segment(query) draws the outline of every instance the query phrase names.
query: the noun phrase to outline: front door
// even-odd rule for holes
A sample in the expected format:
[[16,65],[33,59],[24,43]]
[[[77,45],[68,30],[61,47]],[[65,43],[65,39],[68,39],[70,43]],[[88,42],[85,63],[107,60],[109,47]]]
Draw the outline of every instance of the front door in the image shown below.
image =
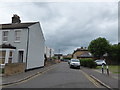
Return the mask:
[[23,63],[23,59],[24,51],[19,51],[19,56],[18,57],[19,63]]

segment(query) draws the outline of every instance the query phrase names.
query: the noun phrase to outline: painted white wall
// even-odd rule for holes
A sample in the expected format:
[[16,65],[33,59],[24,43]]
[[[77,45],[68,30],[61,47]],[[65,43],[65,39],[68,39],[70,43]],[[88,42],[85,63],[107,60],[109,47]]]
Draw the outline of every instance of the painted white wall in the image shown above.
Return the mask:
[[45,53],[48,59],[50,56],[50,49],[51,51],[51,57],[55,56],[54,55],[54,49],[50,48],[46,46],[45,47]]
[[0,29],[0,46],[2,43],[2,31]]
[[30,31],[29,34],[29,45],[28,56],[27,65],[27,69],[30,69],[31,68],[44,66],[44,53],[45,41],[42,31],[40,27],[40,24],[38,23],[35,24],[29,27],[30,28],[29,31]]
[[55,56],[54,55],[54,49],[51,49],[51,57]]
[[[15,51],[13,52],[13,59],[12,59],[13,61],[12,61],[13,63],[17,63],[18,62],[18,49],[25,49],[25,52],[24,53],[26,53],[26,44],[27,44],[26,42],[27,42],[27,29],[24,29],[24,30],[23,29],[18,29],[21,30],[20,42],[15,42],[15,29],[10,30],[10,29],[6,29],[5,31],[10,31],[8,32],[8,41],[7,42],[1,42],[2,44],[5,43],[5,44],[11,44],[12,46],[16,47]],[[24,54],[23,62],[26,62],[26,54]],[[4,31],[4,30],[1,30],[1,31]],[[2,36],[2,35],[1,35]],[[2,39],[2,38],[1,39]],[[2,41],[2,40],[1,40]]]
[[20,41],[21,42],[15,42],[15,31],[16,29],[9,30],[8,28],[9,31],[8,36],[8,41],[4,43],[6,44],[10,44],[15,47],[16,47],[16,48],[13,54],[13,61],[11,62],[16,63],[18,62],[18,50],[20,49],[24,49],[24,55],[23,62],[26,62],[26,54],[27,40],[27,29],[18,29],[16,30],[21,30]]
[[[30,32],[29,43],[29,47],[28,54],[27,65],[26,69],[34,68],[44,66],[44,54],[45,40],[43,35],[42,30],[39,23],[37,23],[29,27],[30,28],[29,31],[30,31],[29,34]],[[16,63],[18,62],[18,52],[19,50],[23,50],[24,52],[23,62],[26,62],[26,59],[27,55],[26,57],[27,47],[28,31],[27,27],[26,29],[18,29],[21,30],[20,41],[21,42],[15,42],[15,30],[17,29],[9,30],[8,38],[8,42],[5,42],[5,44],[10,44],[15,47],[16,47],[15,51],[13,53],[13,61],[11,62]],[[2,31],[0,31],[0,39],[2,42]],[[0,43],[2,43],[1,41]]]

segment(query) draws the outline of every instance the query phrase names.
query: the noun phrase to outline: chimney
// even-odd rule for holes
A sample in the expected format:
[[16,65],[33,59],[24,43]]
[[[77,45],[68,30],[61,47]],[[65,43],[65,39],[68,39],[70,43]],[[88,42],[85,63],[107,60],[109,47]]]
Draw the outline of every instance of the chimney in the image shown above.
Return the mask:
[[14,14],[12,18],[12,23],[20,23],[21,22],[20,17],[16,14]]

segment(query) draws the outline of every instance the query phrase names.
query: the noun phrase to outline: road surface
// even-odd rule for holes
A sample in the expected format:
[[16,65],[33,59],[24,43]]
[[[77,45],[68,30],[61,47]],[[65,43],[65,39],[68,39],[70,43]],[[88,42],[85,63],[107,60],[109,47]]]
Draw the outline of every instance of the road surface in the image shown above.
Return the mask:
[[103,88],[103,87],[90,78],[89,75],[87,75],[83,70],[82,72],[82,68],[80,69],[73,69],[69,68],[69,66],[67,62],[63,62],[55,65],[53,65],[53,67],[43,73],[36,76],[28,80],[26,80],[22,82],[6,86],[5,88]]

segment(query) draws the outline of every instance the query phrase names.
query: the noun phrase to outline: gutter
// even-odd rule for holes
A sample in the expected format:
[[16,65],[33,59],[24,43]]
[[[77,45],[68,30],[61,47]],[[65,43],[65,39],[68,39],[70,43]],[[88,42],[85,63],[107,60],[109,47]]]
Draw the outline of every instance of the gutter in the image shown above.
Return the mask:
[[28,35],[27,40],[27,44],[26,57],[26,65],[25,72],[27,68],[27,64],[28,60],[27,61],[28,57],[28,53],[29,43],[29,27],[28,29]]

